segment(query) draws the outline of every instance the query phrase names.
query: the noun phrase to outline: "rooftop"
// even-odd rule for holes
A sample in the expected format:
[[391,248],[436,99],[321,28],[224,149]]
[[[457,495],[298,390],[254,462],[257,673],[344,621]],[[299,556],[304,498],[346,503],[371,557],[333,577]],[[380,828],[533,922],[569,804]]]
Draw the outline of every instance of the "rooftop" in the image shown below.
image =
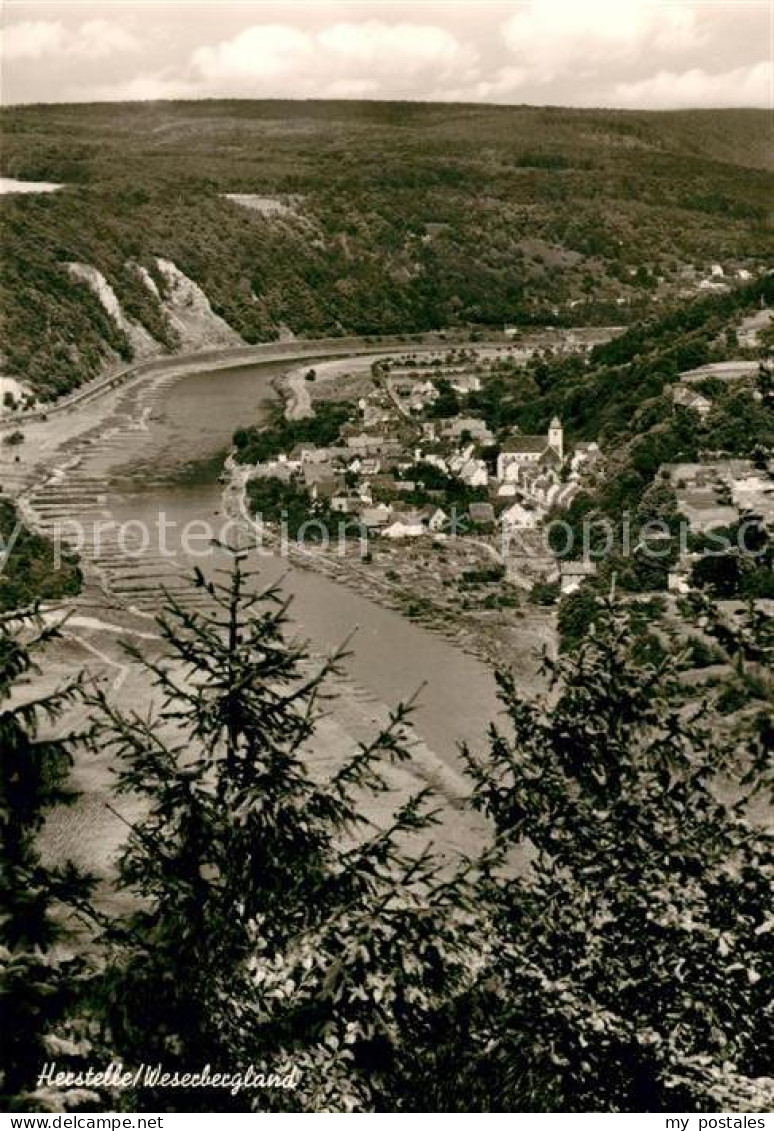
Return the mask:
[[534,452],[541,453],[548,445],[547,436],[543,435],[530,435],[524,434],[513,437],[505,442],[501,447],[501,452],[506,453],[529,453]]
[[700,382],[709,378],[713,378],[723,381],[732,381],[750,377],[757,373],[760,362],[741,359],[730,361],[712,363],[681,373],[680,380],[686,384]]
[[485,502],[471,503],[469,507],[469,514],[471,519],[475,522],[494,522],[495,514],[493,504]]

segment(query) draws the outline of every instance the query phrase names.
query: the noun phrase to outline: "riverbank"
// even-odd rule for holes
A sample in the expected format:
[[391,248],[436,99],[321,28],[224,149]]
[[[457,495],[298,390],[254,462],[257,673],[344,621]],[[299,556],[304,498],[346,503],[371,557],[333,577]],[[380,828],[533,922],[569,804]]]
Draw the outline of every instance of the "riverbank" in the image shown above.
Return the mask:
[[[28,500],[31,493],[54,478],[68,475],[75,464],[128,430],[138,438],[146,436],[153,426],[154,402],[169,386],[200,373],[205,358],[209,369],[226,371],[247,356],[268,361],[306,361],[328,349],[336,359],[317,367],[315,392],[326,382],[333,388],[341,378],[367,375],[374,358],[390,356],[384,342],[333,340],[226,349],[138,366],[120,387],[103,381],[98,389],[83,390],[79,402],[60,405],[43,419],[26,418],[25,441],[12,449],[0,445],[0,474],[4,495],[18,502],[24,522],[39,533],[46,534]],[[292,545],[281,548],[291,563],[305,569],[311,569],[369,599],[374,600],[442,636],[454,646],[494,667],[516,667],[521,682],[534,687],[538,653],[544,648],[553,649],[555,638],[552,613],[545,611],[511,613],[471,612],[449,607],[431,573],[417,565],[407,571],[412,574],[410,583],[405,575],[395,580],[393,555],[378,552],[364,561],[356,551],[336,557]],[[295,412],[298,407],[299,386],[309,366],[291,366],[273,385]],[[94,586],[105,590],[103,575],[86,560],[87,603],[93,603]],[[247,514],[244,497],[245,481],[239,482],[236,511],[243,520]],[[441,339],[414,345],[431,351],[449,343]],[[338,356],[354,345],[368,356]],[[266,537],[276,549],[280,541],[267,530]],[[234,502],[226,499],[227,514],[234,513]],[[405,352],[406,340],[401,340],[395,352]],[[131,461],[140,458],[131,444]],[[405,551],[404,560],[407,564],[411,552]],[[114,602],[112,595],[105,594],[109,604]]]
[[[354,544],[342,556],[335,550],[319,550],[297,544],[269,525],[260,523],[250,513],[248,490],[250,472],[230,460],[227,465],[229,478],[223,490],[222,505],[225,514],[241,525],[246,544],[273,551],[294,566],[316,572],[368,599],[401,614],[420,626],[437,634],[454,647],[495,669],[510,669],[516,674],[523,691],[536,692],[545,686],[537,673],[542,650],[555,654],[556,646],[555,614],[550,609],[476,614],[452,609],[438,601],[440,586],[422,567],[406,569],[417,549],[410,546],[385,545],[382,551],[374,545],[364,557]],[[403,576],[392,580],[396,565],[403,566]],[[410,572],[411,584],[406,584]]]
[[24,427],[37,421],[46,421],[53,415],[65,414],[88,403],[124,388],[140,379],[159,377],[173,377],[203,369],[229,368],[252,363],[256,364],[321,357],[354,356],[364,353],[376,353],[392,347],[395,351],[413,345],[442,346],[467,342],[469,335],[461,331],[430,331],[419,334],[410,334],[376,339],[354,336],[333,338],[305,339],[200,349],[192,352],[157,356],[127,365],[115,363],[107,366],[101,375],[60,398],[50,402],[40,402],[27,411],[0,412],[0,432]]
[[454,344],[456,337],[444,331],[384,339],[350,338],[309,339],[202,350],[192,353],[151,359],[129,366],[117,367],[58,401],[24,412],[10,412],[0,416],[0,439],[16,431],[23,433],[23,441],[12,446],[0,443],[0,482],[4,494],[15,500],[61,468],[63,456],[77,443],[96,442],[104,437],[106,430],[121,426],[130,415],[138,428],[147,427],[150,405],[138,414],[135,407],[142,396],[147,400],[152,392],[203,371],[227,370],[251,364],[289,363],[319,359],[384,354],[391,345],[396,353],[410,346],[431,349]]
[[[367,547],[351,537],[326,550],[296,543],[278,527],[257,521],[249,504],[248,486],[255,473],[252,467],[237,463],[232,452],[226,461],[222,507],[225,514],[240,524],[247,540],[277,553],[293,565],[316,572],[442,636],[450,644],[494,669],[511,669],[523,690],[533,693],[545,687],[539,673],[541,653],[556,654],[557,643],[555,611],[522,603],[513,608],[468,610],[456,604],[445,588],[450,578],[491,565],[492,549],[480,539],[455,537],[428,549],[425,540],[395,542],[370,536]],[[284,399],[286,417],[293,421],[313,412],[313,402],[338,397],[354,399],[361,383],[370,377],[371,365],[379,356],[326,362],[315,368],[313,382],[308,379],[308,367],[293,368],[272,383],[278,395]]]
[[[4,447],[0,453],[3,483],[22,506],[29,524],[51,538],[56,523],[73,519],[90,531],[90,523],[143,517],[132,497],[122,499],[123,511],[111,488],[118,467],[123,477],[133,466],[137,490],[142,492],[147,462],[162,452],[170,468],[198,444],[195,431],[189,444],[176,437],[189,431],[181,409],[197,394],[203,405],[202,435],[212,428],[207,406],[221,376],[215,369],[204,392],[195,394],[202,381],[178,369],[140,378],[125,388],[109,391],[74,410],[31,423],[18,463]],[[60,613],[72,613],[62,640],[51,646],[46,657],[46,686],[61,682],[74,670],[86,669],[89,677],[104,684],[119,707],[146,712],[153,699],[152,687],[137,666],[127,662],[122,643],[141,638],[145,654],[156,655],[154,616],[163,602],[163,587],[181,596],[189,593],[187,561],[162,564],[150,556],[127,560],[113,540],[104,543],[98,552],[87,538],[82,554],[86,583],[83,594],[61,606]],[[452,858],[484,841],[485,823],[463,806],[467,787],[452,753],[456,739],[470,736],[457,721],[447,721],[432,700],[429,708],[421,707],[419,725],[413,728],[412,760],[390,776],[395,792],[367,811],[376,825],[388,820],[391,804],[432,783],[442,806],[442,820],[433,837]],[[73,856],[103,874],[112,869],[127,827],[108,808],[112,770],[109,758],[84,753],[75,766],[75,784],[83,796],[73,808],[56,816],[46,833],[47,850],[60,859]],[[383,724],[390,710],[412,688],[396,687],[369,663],[361,681],[358,662],[330,687],[335,696],[331,715],[322,723],[309,757],[322,766],[330,765]],[[429,666],[448,671],[452,686],[470,677],[455,673],[457,648]],[[349,614],[349,597],[342,601],[341,636],[363,619],[362,608]],[[385,641],[382,657],[386,674],[391,663],[402,669],[401,650]],[[64,723],[75,728],[84,717],[81,708],[72,708]],[[481,707],[481,739],[494,707]],[[448,732],[453,741],[437,742],[437,730]],[[435,729],[424,726],[430,712],[439,721]],[[168,484],[159,494],[160,500],[175,493]],[[320,656],[328,649],[314,642],[313,653]],[[348,592],[334,575],[336,593]],[[254,380],[257,398],[264,378]],[[175,443],[170,444],[170,428],[177,429]],[[304,631],[308,605],[298,625]],[[367,593],[371,609],[378,608]],[[436,699],[447,693],[440,687]]]

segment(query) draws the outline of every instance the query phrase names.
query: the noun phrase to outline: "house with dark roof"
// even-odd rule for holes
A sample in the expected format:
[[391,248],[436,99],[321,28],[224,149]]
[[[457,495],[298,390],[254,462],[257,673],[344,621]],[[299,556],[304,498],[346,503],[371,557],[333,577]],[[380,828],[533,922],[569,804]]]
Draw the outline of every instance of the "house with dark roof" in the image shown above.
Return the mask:
[[399,454],[403,447],[397,438],[386,435],[361,432],[346,436],[346,445],[351,455],[356,453],[362,456],[372,456],[387,454]]
[[347,514],[358,514],[363,510],[364,506],[363,500],[358,495],[346,494],[341,493],[331,497],[329,504],[330,510],[338,513]]
[[306,463],[302,465],[302,478],[311,498],[315,500],[322,498],[330,498],[339,493],[343,485],[343,478],[335,473],[329,464]]
[[489,525],[493,525],[495,521],[495,513],[493,505],[488,502],[476,502],[470,504],[468,510],[469,517],[474,524],[480,526]]
[[492,442],[494,437],[484,421],[473,417],[457,417],[441,423],[441,434],[446,440],[462,441],[466,439],[471,439],[479,443],[488,444]]
[[386,526],[390,520],[392,512],[390,508],[382,503],[377,505],[365,508],[360,515],[360,519],[364,526],[370,529],[378,529]]

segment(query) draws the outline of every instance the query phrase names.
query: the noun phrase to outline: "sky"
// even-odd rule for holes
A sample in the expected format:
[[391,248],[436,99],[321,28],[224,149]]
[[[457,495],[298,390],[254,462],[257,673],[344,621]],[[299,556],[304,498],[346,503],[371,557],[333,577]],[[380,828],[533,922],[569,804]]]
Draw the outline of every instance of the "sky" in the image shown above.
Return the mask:
[[525,0],[521,2],[351,2],[225,0],[58,2],[3,0],[0,39],[0,92],[5,103],[216,98],[352,98],[662,108],[774,105],[774,0],[669,0]]

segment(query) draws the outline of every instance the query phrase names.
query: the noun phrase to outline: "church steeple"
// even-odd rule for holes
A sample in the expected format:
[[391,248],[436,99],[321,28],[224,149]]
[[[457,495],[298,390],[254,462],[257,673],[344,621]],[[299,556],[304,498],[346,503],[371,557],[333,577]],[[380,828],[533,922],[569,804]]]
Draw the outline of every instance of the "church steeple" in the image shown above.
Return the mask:
[[560,457],[563,458],[563,428],[560,419],[555,415],[549,426],[548,439],[548,446],[556,450]]

